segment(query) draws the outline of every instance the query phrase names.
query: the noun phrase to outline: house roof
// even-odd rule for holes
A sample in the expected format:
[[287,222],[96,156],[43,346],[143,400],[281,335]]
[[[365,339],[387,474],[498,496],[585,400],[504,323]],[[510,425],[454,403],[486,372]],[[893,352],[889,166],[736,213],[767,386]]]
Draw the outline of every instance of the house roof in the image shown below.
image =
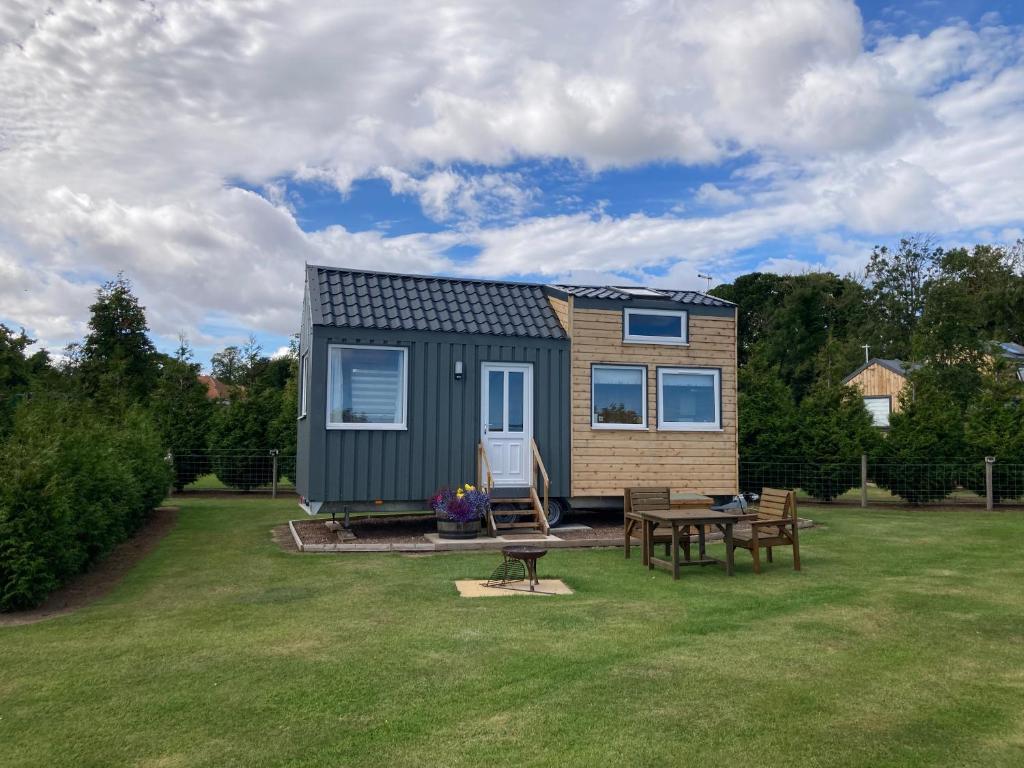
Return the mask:
[[1019,361],[1024,362],[1024,345],[1013,342],[1000,342],[996,341],[995,345],[1006,359],[1013,361]]
[[733,303],[710,295],[695,291],[668,289],[659,289],[635,286],[587,286],[557,284],[550,286],[556,290],[582,298],[587,298],[617,300],[629,300],[637,298],[646,298],[663,299],[679,303],[695,305],[719,307],[734,307]]
[[320,266],[308,266],[307,275],[313,309],[313,323],[320,325],[388,330],[429,331],[552,339],[568,338],[544,292],[543,286],[535,284],[349,270]]
[[906,377],[912,371],[920,367],[920,363],[908,363],[897,359],[875,358],[871,358],[848,375],[842,380],[842,384],[846,384],[862,372],[873,365],[877,364],[900,376]]
[[198,379],[207,389],[207,398],[213,400],[223,400],[230,399],[231,395],[231,389],[229,385],[209,375],[199,375]]

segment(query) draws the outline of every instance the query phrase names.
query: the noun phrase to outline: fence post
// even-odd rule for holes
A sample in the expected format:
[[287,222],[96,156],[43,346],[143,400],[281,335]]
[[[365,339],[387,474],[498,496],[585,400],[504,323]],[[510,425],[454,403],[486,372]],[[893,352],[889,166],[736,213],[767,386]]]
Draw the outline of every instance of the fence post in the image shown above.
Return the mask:
[[860,501],[860,506],[865,509],[868,505],[868,494],[867,490],[868,486],[868,459],[866,453],[862,453],[861,460],[861,478]]
[[170,497],[174,495],[176,476],[174,460],[174,455],[172,451],[168,450],[165,460],[169,465],[172,473],[172,479],[166,496]]
[[279,449],[272,449],[270,453],[272,457],[272,498],[276,499],[277,495],[278,477],[278,459]]
[[996,460],[995,456],[985,456],[985,472],[986,494],[986,509],[989,511],[993,510],[994,506],[993,471],[993,466]]

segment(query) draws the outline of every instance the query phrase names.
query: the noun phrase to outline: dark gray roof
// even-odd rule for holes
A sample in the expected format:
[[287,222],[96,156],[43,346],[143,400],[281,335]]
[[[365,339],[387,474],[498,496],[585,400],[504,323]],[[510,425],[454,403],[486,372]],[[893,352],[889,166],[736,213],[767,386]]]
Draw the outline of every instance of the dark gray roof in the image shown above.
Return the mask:
[[308,266],[307,281],[313,306],[313,323],[322,325],[390,330],[430,331],[553,339],[565,339],[566,335],[540,285],[533,284],[383,273],[316,266]]
[[919,363],[909,363],[896,359],[872,358],[863,364],[843,379],[843,384],[847,383],[860,373],[876,363],[896,374],[904,377],[921,366]]
[[1013,342],[995,342],[1004,357],[1009,360],[1014,361],[1024,361],[1024,346]]
[[[733,303],[701,292],[670,289],[659,289],[636,286],[584,286],[558,284],[550,286],[556,290],[582,298],[587,298],[617,300],[629,300],[640,298],[666,299],[678,303],[707,306],[722,307],[734,307]],[[643,297],[628,291],[631,290],[642,290],[660,295]]]

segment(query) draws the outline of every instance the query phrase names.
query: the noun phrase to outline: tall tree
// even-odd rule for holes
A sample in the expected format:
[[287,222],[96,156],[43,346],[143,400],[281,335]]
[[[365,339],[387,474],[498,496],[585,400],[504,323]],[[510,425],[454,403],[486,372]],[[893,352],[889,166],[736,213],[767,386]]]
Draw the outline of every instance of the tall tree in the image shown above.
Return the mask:
[[916,236],[902,239],[894,251],[885,246],[875,246],[865,272],[870,284],[869,295],[873,324],[872,343],[877,356],[909,359],[912,355],[912,343],[917,324],[924,310],[926,293],[930,282],[938,273],[938,265],[943,253],[929,238]]
[[790,287],[768,320],[765,334],[751,353],[779,366],[780,376],[791,388],[797,401],[801,400],[819,379],[830,380],[834,383],[856,363],[856,342],[849,340],[858,336],[854,331],[863,320],[864,290],[856,281],[829,273],[811,273],[788,278]]
[[922,357],[952,363],[969,363],[979,367],[989,351],[989,342],[993,340],[1014,340],[1024,337],[1024,277],[1019,272],[1013,251],[998,246],[976,245],[973,249],[955,248],[943,253],[938,264],[937,272],[927,287],[924,309],[915,338],[915,347]]
[[0,437],[11,428],[14,410],[18,402],[28,396],[30,381],[32,377],[32,365],[26,355],[26,350],[34,341],[25,335],[24,328],[18,334],[5,325],[0,324]]
[[81,355],[77,370],[78,377],[87,393],[102,403],[121,410],[134,403],[145,403],[156,384],[159,374],[159,358],[149,337],[144,308],[133,293],[131,284],[122,272],[115,279],[104,284],[97,292],[96,302],[90,307],[89,331],[81,348]]
[[236,346],[232,345],[219,352],[213,354],[211,358],[211,373],[216,379],[233,386],[238,386],[242,384],[244,379],[243,371],[244,367],[240,349]]
[[716,286],[710,294],[737,304],[738,308],[738,352],[740,365],[744,365],[749,359],[755,345],[767,335],[772,317],[791,287],[789,278],[776,274],[755,272],[738,277],[733,283]]

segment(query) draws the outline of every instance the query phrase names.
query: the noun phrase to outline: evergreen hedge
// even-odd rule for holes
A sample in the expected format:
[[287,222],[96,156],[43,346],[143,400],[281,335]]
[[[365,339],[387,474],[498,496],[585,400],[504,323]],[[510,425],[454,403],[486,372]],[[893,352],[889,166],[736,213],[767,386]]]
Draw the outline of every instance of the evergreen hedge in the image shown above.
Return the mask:
[[56,401],[43,398],[20,407],[11,435],[0,448],[0,610],[19,610],[39,605],[51,591],[88,567],[135,531],[163,498],[172,479],[160,439],[148,416],[134,409],[116,422],[98,415],[88,406],[78,401]]

